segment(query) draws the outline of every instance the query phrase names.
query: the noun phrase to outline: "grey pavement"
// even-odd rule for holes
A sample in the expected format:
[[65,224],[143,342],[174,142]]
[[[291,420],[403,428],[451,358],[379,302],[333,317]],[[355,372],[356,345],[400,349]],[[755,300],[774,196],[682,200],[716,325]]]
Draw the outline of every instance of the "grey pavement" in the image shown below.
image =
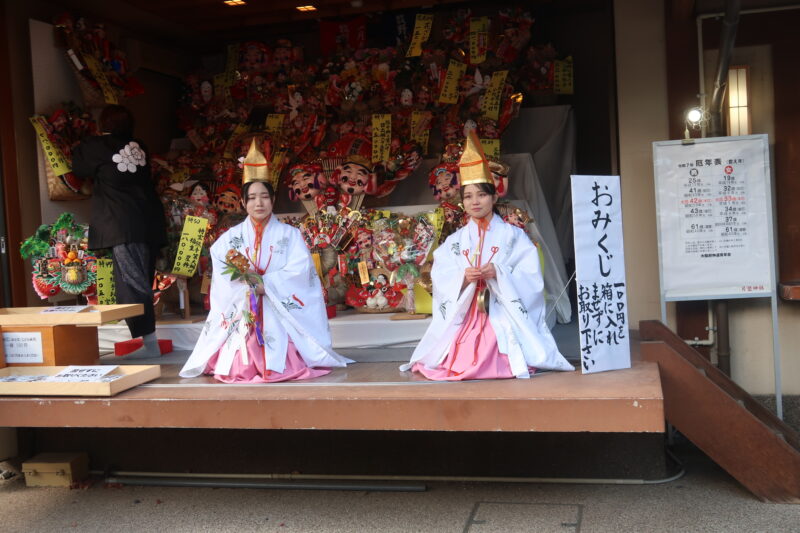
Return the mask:
[[428,482],[426,492],[391,492],[311,490],[148,487],[106,487],[100,480],[86,489],[26,488],[22,480],[0,482],[0,531],[8,533],[24,532],[111,531],[116,533],[146,531],[193,532],[215,531],[340,532],[609,532],[800,532],[800,505],[761,503],[693,446],[683,442],[675,452],[685,466],[686,475],[670,483],[643,485],[601,485],[463,482]]

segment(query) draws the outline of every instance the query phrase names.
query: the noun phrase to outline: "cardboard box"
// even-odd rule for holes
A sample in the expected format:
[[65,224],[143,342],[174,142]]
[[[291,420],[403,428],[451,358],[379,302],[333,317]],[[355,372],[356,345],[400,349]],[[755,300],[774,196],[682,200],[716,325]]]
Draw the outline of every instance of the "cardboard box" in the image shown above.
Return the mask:
[[28,487],[40,486],[55,487],[69,487],[73,484],[81,481],[88,477],[88,457],[86,453],[40,453],[22,464],[22,469]]

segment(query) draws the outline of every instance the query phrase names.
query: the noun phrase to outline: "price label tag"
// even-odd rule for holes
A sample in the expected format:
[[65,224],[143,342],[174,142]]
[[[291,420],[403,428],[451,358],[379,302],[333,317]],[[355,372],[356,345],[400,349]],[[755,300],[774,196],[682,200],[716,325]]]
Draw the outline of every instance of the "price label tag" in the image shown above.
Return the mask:
[[98,299],[98,303],[102,305],[111,305],[116,304],[115,283],[113,273],[113,260],[107,259],[97,259],[97,273],[96,284]]
[[564,60],[556,60],[554,64],[554,90],[555,94],[563,94],[570,95],[574,93],[573,78],[573,61],[571,55]]
[[466,72],[466,64],[453,60],[450,60],[441,92],[439,98],[440,103],[454,104],[458,102],[459,93],[458,86],[460,81]]
[[172,272],[175,274],[187,277],[193,276],[196,270],[199,257],[202,250],[203,241],[208,227],[208,220],[201,217],[187,216],[185,220]]
[[56,176],[60,176],[71,172],[71,166],[69,162],[58,147],[50,141],[45,125],[46,121],[40,114],[29,118],[29,119],[35,130],[45,157],[46,161]]
[[496,121],[499,117],[500,103],[508,71],[498,71],[492,74],[490,83],[485,93],[482,107],[483,115]]
[[391,114],[372,114],[372,163],[377,162],[388,161],[390,156],[391,136]]
[[429,38],[432,27],[434,16],[429,14],[417,14],[415,20],[415,24],[410,45],[406,53],[406,57],[416,57],[422,55],[422,46]]

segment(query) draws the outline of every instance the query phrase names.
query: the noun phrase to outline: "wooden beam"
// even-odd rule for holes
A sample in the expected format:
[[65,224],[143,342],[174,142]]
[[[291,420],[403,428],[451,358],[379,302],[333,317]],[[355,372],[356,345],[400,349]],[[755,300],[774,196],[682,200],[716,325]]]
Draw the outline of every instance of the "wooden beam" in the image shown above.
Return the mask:
[[[16,138],[14,126],[13,97],[10,80],[12,75],[9,52],[9,33],[5,27],[0,27],[0,81],[0,117],[0,159],[2,159],[2,188],[5,218],[7,259],[11,293],[10,298],[12,306],[21,306],[26,304],[27,298],[26,288],[29,282],[26,278],[24,264],[17,247],[22,242],[18,168]],[[8,24],[5,2],[0,2],[0,25]]]

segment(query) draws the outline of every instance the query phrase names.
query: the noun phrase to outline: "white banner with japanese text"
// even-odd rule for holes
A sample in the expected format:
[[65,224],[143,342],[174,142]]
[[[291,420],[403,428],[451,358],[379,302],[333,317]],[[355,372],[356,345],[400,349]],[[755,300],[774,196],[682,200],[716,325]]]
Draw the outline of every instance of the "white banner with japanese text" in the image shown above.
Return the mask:
[[619,176],[584,176],[572,175],[571,180],[575,250],[578,323],[580,338],[582,373],[591,373],[617,369],[630,368],[630,353],[626,279],[625,272],[620,185]]
[[766,135],[697,139],[691,144],[674,141],[655,142],[653,146],[662,297],[665,301],[740,297],[771,296],[774,291],[772,213],[768,139]]

